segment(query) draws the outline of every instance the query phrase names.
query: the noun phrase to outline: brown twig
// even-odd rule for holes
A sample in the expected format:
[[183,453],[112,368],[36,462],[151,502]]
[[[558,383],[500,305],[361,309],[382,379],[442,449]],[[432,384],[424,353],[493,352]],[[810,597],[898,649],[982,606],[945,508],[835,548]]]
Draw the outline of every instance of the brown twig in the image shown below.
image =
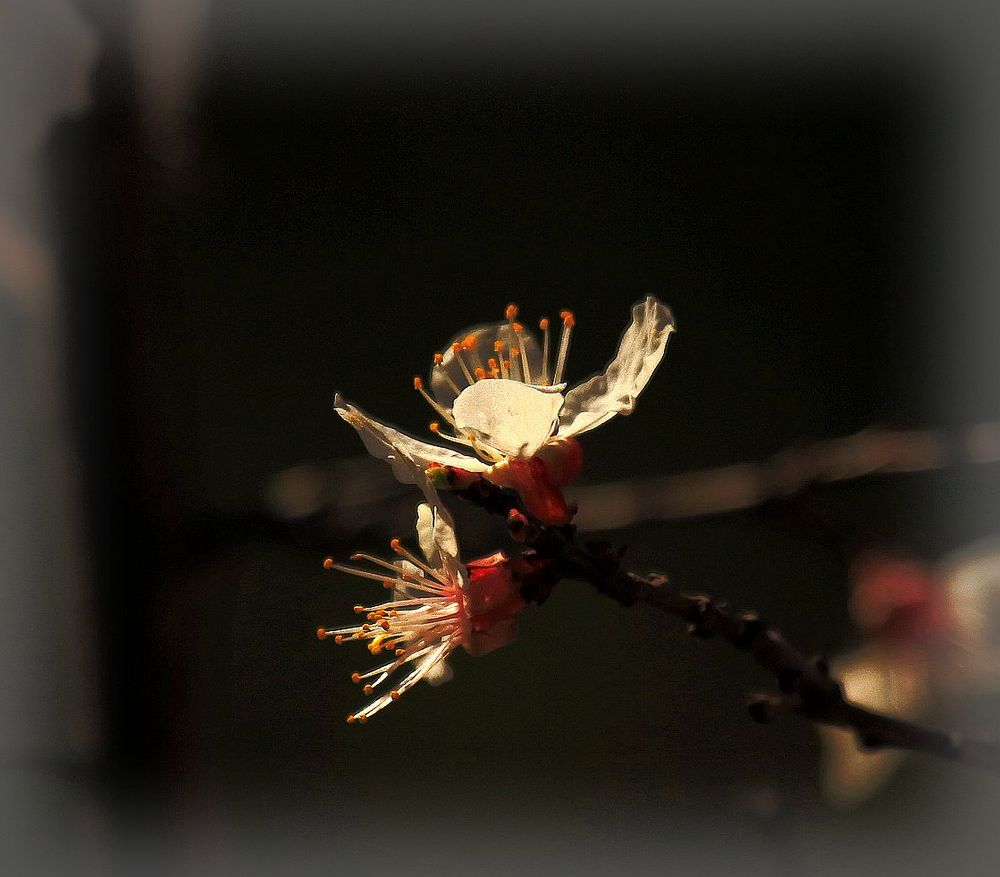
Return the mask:
[[673,588],[663,576],[616,572],[606,576],[596,569],[587,574],[587,580],[608,596],[627,604],[642,603],[686,622],[691,635],[706,639],[717,637],[752,656],[756,662],[775,677],[783,698],[767,695],[755,698],[749,705],[751,717],[764,723],[788,708],[797,715],[814,722],[853,730],[860,745],[866,749],[896,748],[917,751],[1000,771],[1000,750],[995,741],[978,740],[936,730],[872,711],[850,701],[844,696],[842,686],[830,673],[828,663],[822,658],[807,658],[790,643],[778,629],[766,623],[755,612],[735,610],[706,596],[685,594]]
[[523,592],[526,599],[542,602],[558,581],[567,578],[584,581],[623,606],[643,604],[683,621],[691,635],[704,639],[718,638],[746,653],[775,678],[781,695],[756,696],[748,706],[753,719],[766,723],[781,712],[791,712],[814,723],[853,730],[860,746],[868,750],[890,748],[910,750],[1000,771],[1000,746],[993,740],[971,738],[926,727],[869,710],[847,699],[824,658],[808,658],[792,645],[777,628],[767,624],[756,612],[736,610],[708,596],[686,594],[672,586],[665,576],[655,574],[643,576],[621,569],[621,552],[606,544],[579,544],[574,526],[554,527],[527,517],[516,495],[479,478],[472,485],[453,492],[493,513],[506,514],[513,538],[526,546],[525,559],[536,559],[537,575],[528,577]]

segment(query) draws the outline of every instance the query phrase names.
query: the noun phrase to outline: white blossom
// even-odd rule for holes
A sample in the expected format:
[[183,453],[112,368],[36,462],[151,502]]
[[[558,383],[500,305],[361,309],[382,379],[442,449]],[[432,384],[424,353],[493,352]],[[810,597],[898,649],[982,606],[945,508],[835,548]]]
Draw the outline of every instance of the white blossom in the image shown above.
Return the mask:
[[335,410],[358,431],[370,453],[391,463],[396,476],[406,483],[414,483],[413,466],[447,465],[490,477],[493,468],[512,460],[528,460],[553,440],[571,438],[597,427],[618,414],[627,415],[634,410],[637,399],[663,357],[670,335],[677,328],[670,309],[651,295],[632,308],[632,320],[606,370],[569,389],[563,379],[575,319],[570,311],[561,312],[562,332],[553,357],[548,318],[540,321],[542,344],[517,320],[518,310],[513,304],[507,308],[506,321],[477,328],[457,339],[442,353],[436,354],[428,392],[421,377],[414,378],[414,385],[440,419],[431,423],[431,432],[463,448],[459,451],[424,442],[375,420],[337,396]]

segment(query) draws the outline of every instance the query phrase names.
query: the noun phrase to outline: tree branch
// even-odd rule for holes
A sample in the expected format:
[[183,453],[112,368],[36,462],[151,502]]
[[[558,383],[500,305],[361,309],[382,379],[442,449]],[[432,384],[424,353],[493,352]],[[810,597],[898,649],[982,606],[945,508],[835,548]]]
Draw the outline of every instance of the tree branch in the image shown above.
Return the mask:
[[1000,771],[1000,748],[995,741],[974,739],[933,729],[872,711],[850,701],[844,696],[842,686],[831,674],[824,658],[808,658],[794,647],[777,628],[766,623],[753,611],[734,611],[725,604],[703,595],[687,595],[670,586],[664,576],[646,576],[617,572],[610,576],[598,574],[587,579],[603,593],[628,605],[642,603],[686,622],[690,633],[701,638],[717,637],[749,655],[775,678],[783,697],[767,695],[756,698],[749,705],[750,714],[756,721],[767,722],[776,715],[787,710],[813,722],[853,730],[861,747],[869,750],[891,748],[912,750]]
[[621,568],[622,552],[605,543],[578,543],[575,526],[554,527],[528,517],[515,494],[478,477],[454,493],[495,514],[506,514],[513,539],[527,546],[524,556],[538,572],[527,576],[521,593],[529,600],[542,603],[554,586],[565,577],[583,581],[623,606],[642,604],[684,621],[690,634],[703,639],[718,638],[749,655],[775,678],[781,695],[756,696],[748,705],[752,719],[766,723],[781,712],[790,712],[815,723],[853,730],[861,747],[869,750],[891,748],[909,750],[1000,771],[1000,746],[995,740],[970,738],[933,729],[872,711],[845,698],[841,683],[831,675],[827,661],[823,657],[809,658],[792,645],[777,628],[767,624],[756,612],[734,610],[725,603],[703,595],[689,595],[673,587],[665,576],[654,574],[643,576]]

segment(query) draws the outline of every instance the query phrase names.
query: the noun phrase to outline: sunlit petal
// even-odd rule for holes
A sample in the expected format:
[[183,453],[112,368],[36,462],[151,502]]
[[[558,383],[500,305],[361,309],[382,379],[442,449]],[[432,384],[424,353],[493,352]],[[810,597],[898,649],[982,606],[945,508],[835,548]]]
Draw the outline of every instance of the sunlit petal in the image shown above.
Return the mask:
[[366,448],[372,456],[389,462],[396,478],[404,483],[415,484],[424,489],[427,481],[423,473],[432,463],[460,468],[473,472],[483,472],[489,466],[477,458],[421,441],[384,424],[370,417],[338,395],[335,400],[335,409],[342,418],[356,429]]
[[646,385],[663,357],[670,335],[677,328],[669,307],[650,296],[633,307],[633,321],[622,337],[617,354],[603,374],[597,375],[567,392],[564,406],[560,416],[559,435],[568,436],[580,434],[596,427],[618,414],[628,415],[634,410],[636,398]]
[[557,388],[532,386],[509,380],[485,380],[468,387],[455,401],[453,411],[457,429],[462,433],[471,432],[489,446],[506,455],[530,458],[555,431],[564,398]]

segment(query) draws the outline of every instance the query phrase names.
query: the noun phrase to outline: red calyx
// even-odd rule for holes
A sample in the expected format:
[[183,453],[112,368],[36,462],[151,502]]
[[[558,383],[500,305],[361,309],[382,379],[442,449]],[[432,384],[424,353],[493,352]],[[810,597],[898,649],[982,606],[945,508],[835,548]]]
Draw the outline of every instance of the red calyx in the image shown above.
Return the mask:
[[478,656],[489,652],[516,639],[517,633],[517,614],[525,604],[520,592],[520,586],[514,577],[512,563],[504,552],[498,552],[487,557],[471,561],[466,565],[469,581],[466,591],[467,605],[471,618],[471,630],[470,641],[465,647],[470,654]]

